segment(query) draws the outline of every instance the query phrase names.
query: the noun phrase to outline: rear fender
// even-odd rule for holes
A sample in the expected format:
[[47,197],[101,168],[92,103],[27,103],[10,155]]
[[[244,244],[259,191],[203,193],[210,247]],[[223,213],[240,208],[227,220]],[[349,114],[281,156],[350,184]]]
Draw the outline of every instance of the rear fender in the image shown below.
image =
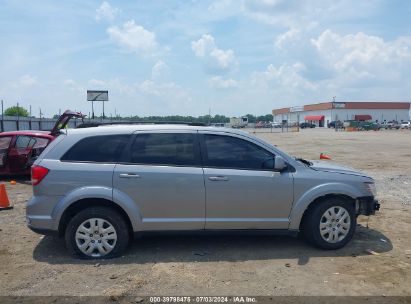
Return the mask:
[[113,190],[112,188],[100,186],[88,186],[86,187],[76,188],[63,197],[58,203],[53,210],[52,214],[52,218],[54,219],[55,230],[57,230],[62,216],[65,210],[71,205],[76,202],[80,200],[87,199],[104,199],[112,202],[122,208],[127,215],[131,222],[133,231],[139,231],[142,222],[140,212],[137,206],[132,199],[123,193],[121,193],[117,190]]

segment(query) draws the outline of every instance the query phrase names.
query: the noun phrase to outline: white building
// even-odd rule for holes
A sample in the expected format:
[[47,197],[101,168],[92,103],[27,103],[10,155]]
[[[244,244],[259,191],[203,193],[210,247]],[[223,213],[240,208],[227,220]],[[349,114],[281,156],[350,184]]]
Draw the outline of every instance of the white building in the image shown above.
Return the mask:
[[272,111],[275,122],[300,122],[308,121],[314,123],[318,126],[327,126],[328,123],[332,121],[361,120],[359,121],[370,120],[380,122],[396,121],[399,122],[410,120],[410,102],[326,102],[324,103],[312,104],[301,106],[285,108],[275,109]]

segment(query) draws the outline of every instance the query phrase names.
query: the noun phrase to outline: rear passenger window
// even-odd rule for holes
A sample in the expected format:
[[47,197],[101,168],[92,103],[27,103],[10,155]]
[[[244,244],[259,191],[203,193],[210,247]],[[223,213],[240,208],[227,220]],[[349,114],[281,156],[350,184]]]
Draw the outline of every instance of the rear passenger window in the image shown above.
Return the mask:
[[20,149],[30,148],[33,147],[36,142],[36,141],[33,137],[29,136],[18,136],[16,141],[15,148]]
[[97,162],[116,162],[120,159],[121,154],[124,149],[130,138],[130,135],[107,135],[103,136],[95,136],[82,139],[78,142],[65,153],[61,159],[63,161]]
[[192,166],[200,165],[198,145],[194,134],[174,133],[152,133],[148,134],[140,134],[136,136],[136,139],[132,146],[131,153],[131,162],[138,164],[167,165]]

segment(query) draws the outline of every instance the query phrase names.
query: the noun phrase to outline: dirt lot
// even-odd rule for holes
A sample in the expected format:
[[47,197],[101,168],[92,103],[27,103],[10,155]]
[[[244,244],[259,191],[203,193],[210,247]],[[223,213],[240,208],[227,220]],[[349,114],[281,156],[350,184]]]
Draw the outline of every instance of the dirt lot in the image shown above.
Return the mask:
[[[382,209],[377,216],[368,218],[362,217],[353,241],[343,249],[336,251],[323,251],[311,247],[302,240],[288,237],[258,236],[166,236],[137,239],[123,257],[99,262],[77,260],[68,255],[62,240],[37,235],[25,227],[25,205],[31,194],[31,187],[27,181],[21,180],[14,186],[3,178],[10,198],[14,205],[14,210],[0,212],[0,295],[325,295],[410,295],[411,266],[411,131],[349,132],[335,132],[331,130],[303,130],[297,133],[258,134],[290,154],[310,159],[318,159],[320,152],[328,153],[335,161],[364,171],[376,178]],[[366,249],[372,249],[380,255],[367,254]]]

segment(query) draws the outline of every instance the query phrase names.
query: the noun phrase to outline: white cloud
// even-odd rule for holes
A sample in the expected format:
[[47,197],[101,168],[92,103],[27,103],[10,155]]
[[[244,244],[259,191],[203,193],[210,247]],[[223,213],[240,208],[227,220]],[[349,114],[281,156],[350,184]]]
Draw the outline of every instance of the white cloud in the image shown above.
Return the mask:
[[234,52],[230,49],[225,51],[217,48],[215,48],[210,54],[211,57],[215,59],[219,66],[223,69],[228,69],[234,65],[236,63],[235,58]]
[[261,72],[253,72],[251,79],[252,84],[261,87],[265,88],[269,88],[273,86],[279,87],[284,90],[317,90],[317,85],[313,82],[310,81],[301,75],[306,69],[304,64],[300,62],[297,62],[291,65],[283,64],[277,68],[272,64],[268,65],[265,71]]
[[34,77],[28,74],[24,74],[26,75],[21,76],[19,80],[19,84],[23,86],[28,87],[38,84],[36,77]]
[[215,42],[214,38],[210,35],[206,34],[204,34],[199,40],[191,42],[191,47],[197,57],[204,57],[214,49],[215,49]]
[[301,37],[300,36],[301,31],[300,30],[295,28],[291,28],[291,29],[282,34],[278,35],[275,41],[275,45],[278,49],[282,49],[287,46],[290,42],[292,42],[297,39]]
[[209,67],[213,69],[228,70],[232,68],[237,65],[237,61],[235,57],[234,51],[230,49],[226,50],[221,49],[217,47],[214,37],[208,34],[204,34],[199,40],[191,42],[191,47],[197,57],[205,59],[206,63]]
[[90,79],[88,83],[92,86],[101,87],[105,86],[107,84],[106,82],[102,80],[96,79],[92,78],[94,79]]
[[39,84],[36,77],[33,76],[29,74],[26,74],[21,76],[13,81],[6,82],[3,87],[0,87],[0,93],[4,94],[6,91],[11,90],[18,92],[23,91],[31,90],[36,86]]
[[314,26],[321,24],[339,21],[357,17],[364,17],[365,13],[368,18],[378,11],[379,1],[324,0],[242,0],[240,5],[242,6],[242,13],[244,16],[265,24],[289,28],[296,28],[294,27],[305,28]]
[[356,34],[340,35],[329,30],[325,30],[317,39],[311,39],[311,43],[317,52],[321,63],[326,68],[333,71],[338,75],[345,75],[350,74],[350,77],[361,78],[370,78],[383,80],[401,80],[402,77],[408,75],[408,71],[411,66],[411,37],[402,37],[390,42],[386,42],[380,37],[367,35],[361,32]]
[[99,8],[96,9],[96,13],[95,18],[97,21],[104,20],[112,21],[114,20],[116,15],[121,12],[121,10],[117,8],[112,7],[108,2],[104,1]]
[[152,68],[151,74],[151,78],[154,80],[165,79],[169,71],[169,69],[168,65],[161,60],[158,60]]
[[225,79],[220,76],[214,76],[209,79],[209,84],[212,88],[223,89],[235,88],[239,87],[239,85],[237,81],[233,79]]
[[114,26],[108,28],[107,32],[112,40],[119,44],[121,46],[130,51],[143,54],[152,54],[157,48],[157,44],[156,37],[154,32],[150,32],[140,25],[137,25],[133,19],[129,21],[125,22],[121,28]]
[[72,79],[65,79],[63,82],[64,86],[65,86],[71,91],[81,92],[81,93],[85,94],[86,91],[85,88],[84,88],[74,80]]

